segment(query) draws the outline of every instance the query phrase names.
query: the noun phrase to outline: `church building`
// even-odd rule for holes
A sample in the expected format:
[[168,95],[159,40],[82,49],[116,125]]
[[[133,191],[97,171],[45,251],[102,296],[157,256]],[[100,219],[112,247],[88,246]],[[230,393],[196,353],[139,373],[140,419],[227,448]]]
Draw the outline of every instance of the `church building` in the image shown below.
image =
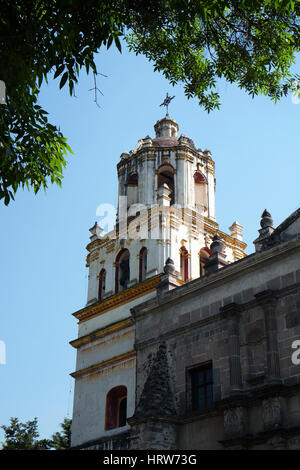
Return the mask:
[[78,337],[69,343],[77,350],[76,370],[71,374],[75,380],[74,403],[71,446],[75,449],[180,449],[271,448],[277,447],[300,448],[300,365],[292,362],[293,346],[300,336],[300,210],[294,213],[275,230],[269,213],[264,211],[254,253],[246,257],[241,225],[235,220],[227,233],[220,231],[215,212],[215,165],[210,151],[197,148],[191,138],[178,134],[178,124],[167,115],[154,125],[155,136],[140,139],[132,152],[122,154],[117,167],[119,186],[118,209],[114,229],[104,235],[97,223],[90,230],[87,260],[89,271],[87,305],[73,314],[78,321]]

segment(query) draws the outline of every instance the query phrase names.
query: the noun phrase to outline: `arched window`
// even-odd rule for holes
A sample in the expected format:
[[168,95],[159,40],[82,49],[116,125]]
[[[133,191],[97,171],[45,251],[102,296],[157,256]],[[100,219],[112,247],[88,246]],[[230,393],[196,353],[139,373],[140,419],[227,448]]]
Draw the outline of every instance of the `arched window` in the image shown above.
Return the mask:
[[180,250],[180,265],[181,279],[186,282],[189,278],[189,257],[187,249],[183,246],[182,246]]
[[147,249],[148,248],[144,247],[140,250],[139,257],[139,282],[141,282],[145,280],[146,279],[147,265]]
[[101,269],[99,276],[98,294],[98,299],[99,301],[103,300],[103,298],[105,291],[106,274],[106,270],[105,269]]
[[124,290],[128,287],[128,283],[130,279],[130,255],[128,250],[126,249],[122,249],[117,256],[116,259],[115,266],[116,264],[115,279],[115,291],[116,293],[120,291]]
[[170,196],[170,205],[173,205],[175,200],[174,187],[174,168],[169,164],[162,164],[158,169],[158,181],[157,188],[160,188],[165,182],[171,191]]
[[105,430],[109,430],[124,426],[126,425],[127,413],[127,388],[124,386],[118,386],[113,388],[107,393],[106,400],[105,428]]
[[127,203],[128,207],[138,202],[138,176],[137,174],[133,174],[129,176],[127,183]]
[[207,199],[207,181],[205,177],[200,171],[196,171],[194,174],[194,180],[195,202],[195,207],[198,209],[202,211],[206,211],[208,206]]
[[199,273],[200,277],[206,276],[205,275],[205,267],[211,254],[211,252],[209,248],[205,247],[206,248],[202,248],[199,253]]

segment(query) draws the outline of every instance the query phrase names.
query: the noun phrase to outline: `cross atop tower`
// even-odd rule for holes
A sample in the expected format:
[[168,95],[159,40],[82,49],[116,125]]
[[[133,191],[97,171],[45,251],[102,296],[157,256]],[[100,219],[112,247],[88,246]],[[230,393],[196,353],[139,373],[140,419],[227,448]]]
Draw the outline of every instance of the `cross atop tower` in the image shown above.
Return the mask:
[[170,104],[171,100],[175,98],[175,95],[172,97],[168,95],[168,94],[167,92],[166,97],[162,103],[161,102],[160,106],[166,106],[166,116],[168,116],[168,105]]

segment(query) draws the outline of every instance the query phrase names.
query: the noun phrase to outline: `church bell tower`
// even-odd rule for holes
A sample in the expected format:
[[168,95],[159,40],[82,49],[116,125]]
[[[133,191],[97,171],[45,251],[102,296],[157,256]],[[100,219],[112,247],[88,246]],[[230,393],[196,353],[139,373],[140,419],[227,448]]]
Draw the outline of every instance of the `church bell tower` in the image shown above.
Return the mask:
[[176,287],[205,275],[205,267],[211,255],[210,246],[217,233],[224,245],[224,258],[228,264],[244,257],[245,245],[242,240],[242,227],[235,221],[230,228],[230,235],[220,231],[215,214],[215,165],[210,151],[197,148],[191,138],[178,134],[179,125],[167,115],[154,125],[154,136],[140,139],[133,150],[122,153],[117,167],[118,177],[118,205],[116,223],[113,230],[103,235],[97,223],[90,229],[91,235],[88,247],[87,266],[89,270],[87,305],[73,314],[78,321],[78,338],[70,342],[77,351],[76,371],[71,374],[75,380],[74,405],[72,431],[72,448],[105,448],[111,440],[126,439],[130,430],[127,420],[135,411],[135,388],[136,366],[134,341],[135,335],[135,326],[131,311],[133,307],[157,295],[157,290],[167,260],[172,260]]

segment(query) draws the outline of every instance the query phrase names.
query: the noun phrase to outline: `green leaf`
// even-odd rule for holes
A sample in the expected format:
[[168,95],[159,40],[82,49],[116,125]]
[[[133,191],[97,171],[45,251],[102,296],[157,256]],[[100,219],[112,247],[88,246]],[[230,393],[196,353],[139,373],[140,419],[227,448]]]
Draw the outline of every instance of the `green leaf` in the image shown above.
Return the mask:
[[62,77],[60,81],[59,88],[61,89],[65,84],[68,78],[68,72],[65,72]]
[[113,35],[109,36],[107,44],[107,51],[109,49],[113,41],[113,36],[111,36]]
[[54,75],[54,79],[55,79],[62,73],[65,68],[65,65],[60,65],[56,70],[56,71]]
[[115,42],[116,46],[121,54],[122,51],[121,48],[121,44],[118,36],[115,37]]
[[8,193],[6,193],[4,199],[4,203],[7,207],[10,201],[10,198]]
[[[300,78],[291,71],[300,48],[299,25],[299,2],[288,0],[239,0],[164,1],[150,2],[87,2],[81,6],[72,0],[64,2],[31,2],[30,9],[24,0],[18,2],[9,2],[1,11],[1,40],[0,68],[4,75],[7,91],[7,106],[1,106],[0,123],[0,198],[7,204],[12,198],[9,191],[13,194],[21,187],[29,187],[36,191],[41,187],[46,188],[48,181],[60,184],[62,177],[62,169],[66,166],[65,156],[70,150],[61,132],[47,120],[47,112],[38,106],[39,90],[44,79],[48,84],[48,77],[60,78],[60,90],[69,80],[69,90],[72,96],[81,68],[97,73],[95,55],[103,44],[109,49],[113,41],[120,52],[123,37],[129,49],[137,55],[141,54],[172,84],[182,84],[187,98],[196,98],[200,106],[208,112],[219,109],[221,98],[215,91],[220,79],[235,84],[252,97],[262,94],[277,102],[292,91],[292,82]],[[17,37],[10,32],[16,31]]]

